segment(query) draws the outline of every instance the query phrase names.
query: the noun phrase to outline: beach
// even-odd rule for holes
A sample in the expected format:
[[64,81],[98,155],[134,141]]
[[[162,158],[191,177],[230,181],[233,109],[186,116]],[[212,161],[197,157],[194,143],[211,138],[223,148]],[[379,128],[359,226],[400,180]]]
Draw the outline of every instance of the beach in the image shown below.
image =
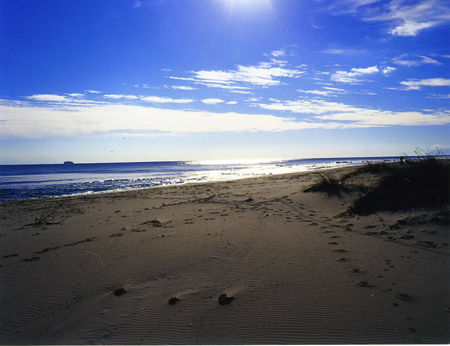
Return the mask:
[[[355,198],[355,192],[334,197],[321,192],[303,192],[321,177],[322,170],[209,183],[197,183],[94,195],[4,202],[0,204],[0,255],[1,309],[0,344],[208,344],[289,343],[300,344],[333,343],[446,343],[450,341],[449,251],[448,226],[429,221],[429,211],[422,209],[397,212],[380,212],[364,216],[351,215],[343,213]],[[336,176],[351,172],[354,166],[325,171]]]

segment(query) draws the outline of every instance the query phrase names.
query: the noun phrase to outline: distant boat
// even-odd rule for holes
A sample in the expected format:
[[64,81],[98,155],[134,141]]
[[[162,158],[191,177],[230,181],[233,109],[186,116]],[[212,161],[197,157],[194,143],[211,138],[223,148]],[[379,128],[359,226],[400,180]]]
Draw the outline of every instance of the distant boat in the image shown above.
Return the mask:
[[75,163],[72,161],[66,161],[65,160],[64,165],[72,165]]

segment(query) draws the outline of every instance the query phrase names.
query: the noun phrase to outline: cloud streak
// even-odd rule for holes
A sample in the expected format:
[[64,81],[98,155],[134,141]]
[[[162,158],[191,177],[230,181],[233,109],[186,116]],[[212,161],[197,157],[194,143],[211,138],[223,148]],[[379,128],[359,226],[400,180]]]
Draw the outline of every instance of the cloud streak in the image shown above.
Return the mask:
[[4,102],[0,105],[0,133],[2,137],[40,138],[52,136],[76,136],[87,135],[127,133],[131,136],[136,133],[154,135],[155,132],[170,135],[179,135],[195,133],[241,132],[246,131],[250,132],[263,131],[274,132],[322,127],[337,127],[326,124],[318,124],[301,121],[288,117],[279,117],[269,114],[219,113],[203,111],[193,111],[166,109],[161,108],[119,104],[100,105],[87,108],[67,106],[63,109],[40,106],[35,106],[25,103],[12,105]]
[[375,127],[398,126],[413,126],[442,125],[450,123],[450,113],[441,112],[434,113],[412,112],[397,112],[391,111],[357,107],[352,106],[342,103],[319,100],[298,100],[296,101],[280,101],[269,104],[258,104],[261,108],[274,111],[287,111],[304,115],[309,114],[314,115],[309,121],[332,121],[339,124],[343,127]]
[[337,71],[331,76],[331,80],[342,83],[349,83],[354,84],[363,81],[358,78],[359,77],[376,73],[380,71],[378,67],[376,66],[369,66],[371,67],[363,68],[353,68],[349,71]]
[[[247,90],[253,87],[265,87],[276,86],[282,84],[282,79],[287,78],[297,78],[306,71],[295,68],[287,68],[285,62],[273,58],[268,62],[262,62],[256,65],[239,65],[233,70],[205,70],[191,71],[192,77],[171,76],[168,78],[179,80],[188,81],[209,87],[226,89],[231,90]],[[271,55],[278,57],[286,53],[282,50],[277,51],[273,51]]]
[[[274,132],[310,129],[337,129],[366,127],[442,125],[450,123],[450,112],[402,112],[356,107],[342,103],[319,100],[274,101],[268,104],[254,103],[259,107],[273,114],[222,113],[207,111],[165,109],[160,107],[112,103],[84,106],[68,103],[55,107],[44,103],[25,101],[0,101],[0,135],[4,138],[43,138],[51,136],[85,136],[102,134],[109,135],[125,134],[142,136],[147,135],[181,135],[197,133],[240,132]],[[297,116],[281,116],[279,112],[288,112]]]
[[399,83],[405,87],[403,90],[421,90],[423,86],[439,87],[446,86],[450,86],[450,79],[440,78],[427,78],[429,79],[413,80],[403,81]]
[[390,35],[403,37],[412,36],[417,36],[420,32],[433,27],[449,23],[450,21],[450,8],[446,0],[422,0],[416,1],[392,0],[388,2],[376,0],[344,0],[334,2],[327,8],[331,13],[335,15],[351,14],[359,17],[366,21],[372,21],[387,22],[391,24],[391,28],[388,32]]
[[191,103],[195,100],[189,99],[174,99],[169,97],[149,96],[141,96],[140,99],[145,102],[152,103],[171,103],[182,104]]
[[414,59],[415,58],[409,58],[409,59],[404,55],[393,59],[393,63],[399,65],[410,67],[423,65],[424,64],[429,64],[440,65],[442,64],[438,61],[434,59],[430,58],[426,56],[418,56]]

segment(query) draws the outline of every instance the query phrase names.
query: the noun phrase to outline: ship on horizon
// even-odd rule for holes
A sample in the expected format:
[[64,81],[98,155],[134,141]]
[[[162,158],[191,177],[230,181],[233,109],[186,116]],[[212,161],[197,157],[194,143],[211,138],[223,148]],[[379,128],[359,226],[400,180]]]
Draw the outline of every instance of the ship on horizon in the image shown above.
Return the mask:
[[64,165],[72,165],[75,163],[72,161],[64,161]]

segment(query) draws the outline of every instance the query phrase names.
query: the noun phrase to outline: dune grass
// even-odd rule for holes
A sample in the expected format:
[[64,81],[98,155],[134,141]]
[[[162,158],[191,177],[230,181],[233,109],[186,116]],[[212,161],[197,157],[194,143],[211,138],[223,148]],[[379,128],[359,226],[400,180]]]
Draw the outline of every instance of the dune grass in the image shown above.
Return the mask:
[[349,189],[339,180],[329,176],[321,175],[321,178],[319,182],[304,190],[304,192],[326,192],[330,196],[336,195],[340,197],[342,193],[348,193]]
[[450,164],[449,160],[443,160],[430,156],[412,160],[407,160],[402,164],[387,165],[384,169],[377,174],[383,174],[377,185],[370,188],[368,192],[355,201],[348,211],[355,214],[361,215],[365,215],[380,211],[394,211],[426,207],[438,207],[448,205],[450,198]]
[[[350,214],[366,215],[380,211],[397,211],[415,208],[440,207],[447,207],[450,201],[450,160],[428,155],[423,155],[415,158],[403,160],[395,163],[382,163],[368,164],[359,168],[352,172],[345,175],[338,179],[323,174],[320,181],[308,188],[303,192],[325,192],[330,196],[336,196],[341,197],[342,193],[357,191],[361,194],[346,211]],[[370,185],[357,185],[351,182],[353,178],[363,179],[369,175],[377,177],[377,183]]]

